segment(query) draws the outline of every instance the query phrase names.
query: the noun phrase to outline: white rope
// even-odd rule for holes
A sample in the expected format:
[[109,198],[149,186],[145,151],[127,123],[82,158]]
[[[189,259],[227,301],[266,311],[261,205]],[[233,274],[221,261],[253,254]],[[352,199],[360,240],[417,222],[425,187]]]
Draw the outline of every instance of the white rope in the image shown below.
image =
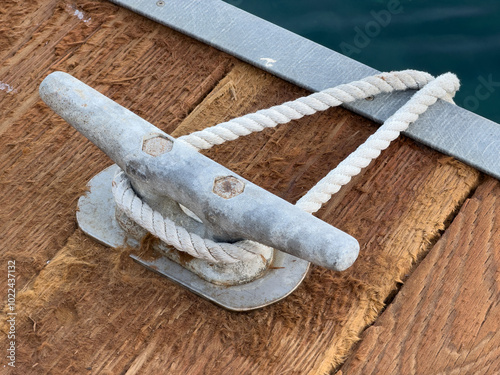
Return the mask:
[[[383,73],[321,91],[302,98],[237,118],[176,139],[199,150],[206,149],[240,137],[272,127],[343,104],[385,93],[410,89],[420,90],[359,147],[321,180],[297,202],[296,206],[309,213],[314,213],[337,192],[374,159],[413,122],[439,99],[451,102],[459,86],[459,79],[453,74],[447,73],[436,78],[427,73],[413,70],[407,70],[398,72]],[[117,205],[135,222],[168,244],[193,256],[215,262],[231,263],[252,258],[259,254],[258,247],[263,245],[250,241],[243,241],[233,244],[215,242],[188,232],[152,209],[135,194],[125,174],[120,172],[113,182],[113,191]]]
[[172,246],[181,251],[186,252],[194,257],[203,259],[217,263],[233,263],[243,260],[249,260],[262,253],[258,248],[266,246],[249,240],[236,242],[235,244],[214,242],[208,239],[204,239],[197,235],[189,232],[184,228],[176,225],[173,221],[165,217],[157,211],[153,210],[148,204],[139,198],[133,189],[128,178],[121,169],[115,175],[112,185],[112,189],[117,207],[140,226],[167,244]]

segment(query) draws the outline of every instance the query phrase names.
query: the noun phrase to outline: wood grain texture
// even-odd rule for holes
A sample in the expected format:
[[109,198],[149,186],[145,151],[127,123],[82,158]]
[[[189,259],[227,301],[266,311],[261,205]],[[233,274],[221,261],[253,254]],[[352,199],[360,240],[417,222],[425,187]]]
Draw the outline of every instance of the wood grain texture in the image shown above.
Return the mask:
[[[19,347],[20,373],[72,373],[129,374],[326,374],[343,361],[363,329],[374,321],[384,306],[385,301],[444,230],[449,219],[479,182],[479,172],[407,139],[402,138],[393,143],[373,165],[348,185],[318,213],[319,217],[355,236],[361,243],[361,254],[354,266],[345,272],[339,273],[315,267],[297,291],[280,303],[250,313],[233,313],[223,310],[133,263],[128,257],[130,250],[111,250],[95,243],[77,230],[26,291],[19,295],[19,329],[23,334]],[[361,143],[376,127],[372,122],[343,109],[337,108],[214,148],[208,155],[263,187],[293,202]],[[173,134],[178,135],[304,95],[305,91],[242,63],[238,64],[179,126]],[[68,159],[69,166],[78,161]],[[149,251],[147,245],[140,251]]]
[[473,197],[466,202],[448,229],[413,274],[392,303],[374,325],[366,330],[360,345],[342,368],[342,374],[500,374],[500,219],[498,215],[500,208],[500,183],[489,177],[477,190]]
[[[107,157],[42,103],[38,96],[38,87],[43,78],[53,70],[66,71],[168,132],[172,132],[228,71],[234,59],[225,54],[105,1],[51,1],[25,2],[8,0],[2,24],[15,30],[24,28],[26,35],[14,34],[11,38],[1,39],[0,70],[0,81],[12,86],[14,91],[0,90],[0,188],[0,241],[3,245],[0,263],[5,263],[6,259],[16,258],[19,265],[18,285],[23,286],[38,273],[63,245],[74,230],[76,201],[90,178],[111,162]],[[35,27],[25,27],[25,19],[38,23]]]

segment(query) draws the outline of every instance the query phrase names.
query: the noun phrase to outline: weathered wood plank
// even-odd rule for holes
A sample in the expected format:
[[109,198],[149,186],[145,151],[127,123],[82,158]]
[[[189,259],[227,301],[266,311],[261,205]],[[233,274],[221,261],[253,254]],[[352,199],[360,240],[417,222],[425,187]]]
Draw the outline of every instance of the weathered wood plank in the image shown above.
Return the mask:
[[40,25],[45,21],[52,16],[54,10],[57,5],[55,1],[40,1],[34,0],[21,4],[15,0],[3,0],[0,10],[0,17],[3,21],[0,30],[0,61],[12,56],[25,44],[29,42]]
[[[23,285],[45,265],[63,245],[75,228],[74,214],[76,201],[87,181],[110,162],[106,157],[43,104],[38,97],[38,87],[42,79],[53,70],[62,70],[70,73],[167,131],[171,132],[217,83],[226,74],[234,60],[227,55],[103,0],[99,1],[79,1],[69,4],[65,1],[37,2],[36,14],[24,12],[25,2],[17,2],[10,6],[8,16],[18,13],[38,22],[35,32],[23,39],[2,40],[2,51],[5,58],[0,64],[0,82],[11,82],[15,91],[0,91],[1,132],[0,146],[0,240],[3,245],[0,263],[15,257],[19,263],[18,284]],[[6,18],[4,26],[19,26],[20,18]]]
[[[346,272],[337,273],[316,267],[297,291],[281,303],[251,313],[229,313],[158,276],[142,269],[127,258],[128,253],[107,249],[95,243],[77,231],[53,260],[40,274],[30,289],[19,296],[20,311],[24,311],[20,328],[25,333],[19,357],[26,369],[36,363],[39,371],[62,372],[81,372],[88,367],[95,373],[155,374],[240,373],[326,374],[342,361],[364,328],[375,320],[399,282],[412,270],[415,261],[424,255],[446,226],[447,220],[479,182],[479,175],[476,171],[406,139],[399,139],[370,168],[352,182],[319,213],[319,217],[354,235],[361,243],[361,254],[355,265]],[[318,115],[225,144],[210,151],[208,155],[263,187],[293,202],[376,129],[373,123],[338,107]],[[223,121],[229,118],[304,95],[304,91],[244,64],[239,64],[173,133],[178,135]]]
[[500,182],[489,178],[477,190],[473,197],[466,202],[446,232],[415,271],[392,303],[374,325],[366,330],[359,347],[342,368],[342,374],[500,374],[500,219],[498,215],[500,208]]
[[[61,1],[33,2],[39,8],[31,9],[25,9],[23,3],[17,1],[9,13],[14,19],[6,19],[5,25],[14,29],[13,37],[4,39],[5,48],[1,50],[5,56],[0,65],[0,80],[9,86],[0,92],[2,121],[0,125],[0,135],[8,129],[38,101],[37,92],[39,82],[48,72],[52,68],[63,62],[69,57],[94,33],[99,30],[104,21],[109,20],[118,9],[114,5],[98,2],[86,3],[94,8],[94,20],[84,11],[75,5],[70,5]],[[38,22],[36,29],[28,28],[22,32],[15,29],[24,25],[22,21],[24,17]],[[22,41],[14,36],[23,35]]]

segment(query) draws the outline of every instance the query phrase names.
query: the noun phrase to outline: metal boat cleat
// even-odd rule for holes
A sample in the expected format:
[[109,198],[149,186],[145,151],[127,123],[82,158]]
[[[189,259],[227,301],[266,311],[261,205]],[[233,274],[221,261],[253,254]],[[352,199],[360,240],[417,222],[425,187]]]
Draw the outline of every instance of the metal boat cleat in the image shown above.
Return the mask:
[[78,205],[77,220],[80,227],[85,233],[101,243],[114,248],[126,245],[136,247],[146,232],[116,207],[112,191],[112,181],[116,171],[123,170],[129,179],[134,190],[143,201],[179,225],[203,238],[231,243],[245,239],[263,244],[260,255],[251,260],[227,264],[215,263],[187,256],[160,242],[156,248],[163,256],[154,260],[145,260],[132,255],[134,260],[146,267],[167,277],[194,292],[230,310],[239,311],[251,310],[274,303],[292,293],[303,280],[311,262],[335,270],[344,270],[354,262],[359,252],[358,242],[347,234],[259,187],[172,137],[123,107],[66,73],[54,72],[45,78],[39,89],[41,99],[65,120],[107,154],[116,164],[102,171],[89,182],[90,192],[80,198]]

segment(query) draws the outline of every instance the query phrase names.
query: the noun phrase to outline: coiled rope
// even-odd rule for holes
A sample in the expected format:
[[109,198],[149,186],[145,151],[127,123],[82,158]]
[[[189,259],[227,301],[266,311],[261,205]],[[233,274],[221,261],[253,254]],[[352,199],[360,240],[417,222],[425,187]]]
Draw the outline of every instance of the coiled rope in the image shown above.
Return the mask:
[[[207,149],[252,133],[282,124],[346,103],[369,98],[379,94],[410,89],[418,90],[412,97],[360,146],[322,179],[296,203],[299,208],[310,213],[315,213],[337,192],[374,159],[413,122],[439,99],[451,102],[459,87],[459,79],[453,74],[447,73],[435,78],[428,73],[412,70],[383,73],[331,88],[276,106],[255,112],[176,139],[198,150]],[[251,259],[259,254],[259,243],[247,240],[234,243],[218,243],[189,232],[154,210],[136,195],[123,171],[118,172],[113,182],[113,192],[117,206],[139,225],[164,242],[195,257],[213,262],[230,263]]]

